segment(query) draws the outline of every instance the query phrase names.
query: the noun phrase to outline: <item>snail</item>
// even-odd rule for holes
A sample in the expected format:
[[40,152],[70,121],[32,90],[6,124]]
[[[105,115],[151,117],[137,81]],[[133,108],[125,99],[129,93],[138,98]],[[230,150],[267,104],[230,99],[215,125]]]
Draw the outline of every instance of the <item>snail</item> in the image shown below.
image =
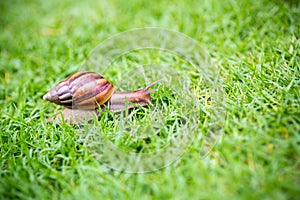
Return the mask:
[[[67,108],[62,111],[62,116],[66,122],[74,123],[75,122],[81,122],[92,118],[99,115],[98,108],[105,109],[106,106],[111,111],[119,111],[132,108],[136,105],[145,106],[151,104],[151,98],[149,94],[157,90],[150,90],[148,89],[160,81],[157,81],[149,84],[145,88],[130,92],[116,92],[114,86],[107,80],[100,75],[94,72],[84,71],[80,71],[69,76],[64,80],[59,83],[47,93],[43,97],[43,99]],[[62,120],[58,116],[53,120],[58,123]],[[54,121],[51,119],[47,121]]]

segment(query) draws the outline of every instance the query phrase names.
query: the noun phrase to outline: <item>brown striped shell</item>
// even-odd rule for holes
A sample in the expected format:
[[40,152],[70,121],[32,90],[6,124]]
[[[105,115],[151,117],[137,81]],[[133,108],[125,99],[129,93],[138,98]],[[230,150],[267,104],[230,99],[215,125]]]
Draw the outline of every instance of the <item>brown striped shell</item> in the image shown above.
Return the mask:
[[114,86],[100,75],[96,73],[92,72],[81,71],[71,75],[63,81],[59,83],[46,94],[45,94],[42,99],[73,109],[92,110],[98,107],[106,102],[110,99],[114,92]]

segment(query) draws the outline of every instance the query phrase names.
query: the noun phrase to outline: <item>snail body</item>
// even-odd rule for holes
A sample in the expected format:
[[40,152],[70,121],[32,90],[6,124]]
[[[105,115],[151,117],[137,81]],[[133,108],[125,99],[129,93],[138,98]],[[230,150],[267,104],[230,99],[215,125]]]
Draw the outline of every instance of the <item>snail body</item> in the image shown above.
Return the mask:
[[71,75],[64,80],[60,82],[53,88],[47,93],[43,97],[43,99],[65,107],[68,109],[67,113],[82,113],[77,111],[71,111],[73,110],[94,111],[98,108],[104,108],[104,104],[112,111],[118,111],[123,110],[127,108],[132,108],[136,104],[143,106],[150,104],[151,100],[150,93],[156,90],[149,90],[150,87],[158,82],[151,83],[144,88],[131,92],[115,92],[115,88],[110,82],[105,79],[100,75],[94,72],[80,71],[82,72],[77,72]]

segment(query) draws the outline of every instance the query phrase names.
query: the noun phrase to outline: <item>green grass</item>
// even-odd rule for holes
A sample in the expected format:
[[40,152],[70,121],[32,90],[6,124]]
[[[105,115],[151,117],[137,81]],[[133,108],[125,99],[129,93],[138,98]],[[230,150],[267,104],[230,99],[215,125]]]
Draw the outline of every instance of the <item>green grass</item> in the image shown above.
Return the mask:
[[[300,5],[297,1],[265,0],[260,1],[232,0],[191,1],[185,2],[163,1],[159,2],[147,1],[66,1],[0,1],[0,105],[1,111],[0,156],[0,199],[9,199],[153,199],[298,199],[300,192],[300,26]],[[42,95],[66,76],[79,69],[92,50],[107,38],[126,30],[151,26],[163,27],[181,32],[196,40],[206,50],[218,69],[220,83],[224,90],[225,112],[221,117],[225,121],[217,127],[224,133],[213,150],[203,159],[203,138],[209,140],[208,127],[215,119],[210,117],[216,105],[214,99],[207,101],[211,95],[210,88],[202,77],[201,71],[197,70],[177,56],[165,52],[139,51],[120,57],[102,74],[122,90],[135,90],[165,75],[167,80],[157,85],[158,92],[153,94],[153,106],[135,109],[131,112],[113,114],[105,111],[99,120],[88,126],[57,125],[46,123],[45,118],[51,115],[58,107],[42,100]],[[143,153],[166,147],[167,143],[184,129],[196,130],[193,141],[181,158],[169,166],[153,172],[134,174],[112,169],[106,166],[112,162],[133,162],[124,158],[118,158],[105,143],[100,144],[106,151],[90,148],[86,133],[90,126],[99,128],[107,138],[122,150]],[[156,134],[140,139],[138,133],[148,129]],[[155,125],[163,125],[165,131],[157,131],[152,125],[153,119],[160,119]],[[148,67],[140,67],[149,63],[155,66],[152,70]],[[124,118],[129,120],[124,124],[120,124]],[[141,76],[146,68],[147,76]],[[151,163],[155,167],[158,158]],[[173,70],[176,74],[167,74]],[[187,123],[181,123],[187,118]]]

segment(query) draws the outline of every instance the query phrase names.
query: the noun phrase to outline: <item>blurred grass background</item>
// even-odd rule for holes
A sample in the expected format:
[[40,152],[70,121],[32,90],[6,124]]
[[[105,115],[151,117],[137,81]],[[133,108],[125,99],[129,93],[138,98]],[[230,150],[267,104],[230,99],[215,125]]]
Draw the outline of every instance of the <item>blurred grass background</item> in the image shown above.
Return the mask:
[[[49,1],[0,1],[0,89],[1,126],[0,149],[0,199],[20,198],[53,199],[100,199],[246,199],[298,199],[300,191],[300,108],[300,69],[299,65],[300,45],[300,6],[298,1],[263,0],[259,1],[242,0],[179,1]],[[58,127],[45,124],[44,117],[49,105],[42,101],[41,97],[49,88],[72,72],[83,62],[93,48],[108,37],[126,30],[149,26],[157,26],[179,31],[197,40],[208,52],[220,70],[226,93],[227,110],[224,137],[211,153],[204,159],[199,158],[200,144],[194,143],[180,161],[162,170],[145,174],[128,174],[108,169],[90,155],[84,149],[77,141],[76,133],[68,126]]]

